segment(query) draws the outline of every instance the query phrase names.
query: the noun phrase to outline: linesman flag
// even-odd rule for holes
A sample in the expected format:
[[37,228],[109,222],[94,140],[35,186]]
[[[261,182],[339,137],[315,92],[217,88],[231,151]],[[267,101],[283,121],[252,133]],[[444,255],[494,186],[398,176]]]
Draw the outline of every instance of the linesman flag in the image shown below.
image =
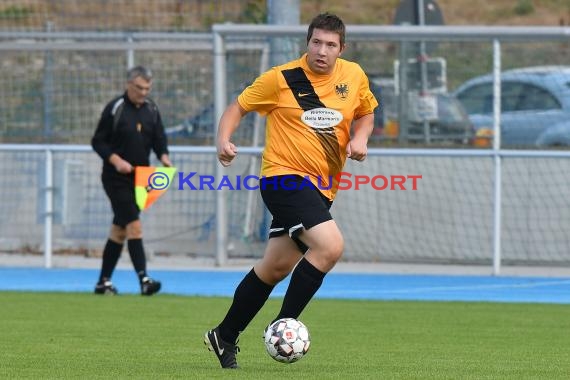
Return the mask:
[[177,168],[171,167],[136,166],[135,169],[135,198],[138,207],[141,211],[149,207],[160,197],[164,194],[172,182]]

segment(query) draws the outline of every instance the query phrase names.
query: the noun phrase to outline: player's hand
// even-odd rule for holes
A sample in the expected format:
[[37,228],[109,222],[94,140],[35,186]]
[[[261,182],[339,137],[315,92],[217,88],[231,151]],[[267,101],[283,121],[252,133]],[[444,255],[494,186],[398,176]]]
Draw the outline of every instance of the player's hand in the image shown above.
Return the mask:
[[119,159],[115,165],[116,171],[122,174],[128,174],[132,172],[133,170],[133,166],[128,162],[122,159],[120,161]]
[[113,165],[118,173],[124,174],[128,174],[132,172],[133,170],[133,166],[127,161],[121,158],[118,154],[114,153],[109,157],[109,162]]
[[363,140],[354,139],[349,141],[346,148],[347,157],[353,160],[360,161],[358,162],[364,161],[367,155],[367,141]]
[[170,160],[168,155],[167,154],[163,154],[161,157],[161,162],[163,166],[167,167],[171,167],[173,166],[171,161]]
[[218,153],[218,159],[221,164],[225,167],[231,166],[231,161],[236,157],[237,153],[237,147],[231,142],[227,141],[218,145],[217,149]]

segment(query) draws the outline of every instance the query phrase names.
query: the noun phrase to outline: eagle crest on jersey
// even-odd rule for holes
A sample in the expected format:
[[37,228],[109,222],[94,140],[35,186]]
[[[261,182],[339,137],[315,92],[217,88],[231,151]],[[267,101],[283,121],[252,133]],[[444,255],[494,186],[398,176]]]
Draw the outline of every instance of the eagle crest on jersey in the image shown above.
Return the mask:
[[349,90],[348,88],[348,84],[344,83],[340,83],[340,84],[335,85],[335,93],[343,100],[347,98]]

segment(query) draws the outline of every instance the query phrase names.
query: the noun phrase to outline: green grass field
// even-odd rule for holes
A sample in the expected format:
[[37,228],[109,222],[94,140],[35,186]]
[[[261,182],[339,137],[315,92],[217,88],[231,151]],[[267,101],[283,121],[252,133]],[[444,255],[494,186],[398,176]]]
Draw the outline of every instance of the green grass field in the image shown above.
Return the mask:
[[239,370],[222,370],[215,357],[203,344],[203,333],[222,318],[230,302],[229,298],[206,298],[163,295],[148,298],[132,295],[100,297],[89,294],[0,292],[0,379],[202,379],[225,378],[248,379],[460,379],[570,379],[570,305],[437,302],[408,302],[313,300],[300,319],[308,325],[312,338],[311,350],[301,361],[288,365],[273,361],[265,352],[261,337],[263,329],[279,308],[279,299],[271,299],[240,338]]

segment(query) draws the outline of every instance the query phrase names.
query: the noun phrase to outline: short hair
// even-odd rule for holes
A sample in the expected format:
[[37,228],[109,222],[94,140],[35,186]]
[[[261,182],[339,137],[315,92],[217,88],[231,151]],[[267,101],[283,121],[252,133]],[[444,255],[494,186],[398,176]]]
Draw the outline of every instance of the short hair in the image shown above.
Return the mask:
[[345,25],[341,19],[337,16],[333,14],[327,12],[318,15],[312,20],[309,26],[307,36],[307,44],[308,44],[312,36],[314,29],[320,29],[338,33],[340,37],[340,44],[343,45],[345,44]]
[[138,77],[141,77],[147,81],[151,81],[153,77],[153,74],[151,70],[143,66],[138,65],[140,66],[135,66],[131,68],[127,71],[127,81],[129,82],[133,80]]

